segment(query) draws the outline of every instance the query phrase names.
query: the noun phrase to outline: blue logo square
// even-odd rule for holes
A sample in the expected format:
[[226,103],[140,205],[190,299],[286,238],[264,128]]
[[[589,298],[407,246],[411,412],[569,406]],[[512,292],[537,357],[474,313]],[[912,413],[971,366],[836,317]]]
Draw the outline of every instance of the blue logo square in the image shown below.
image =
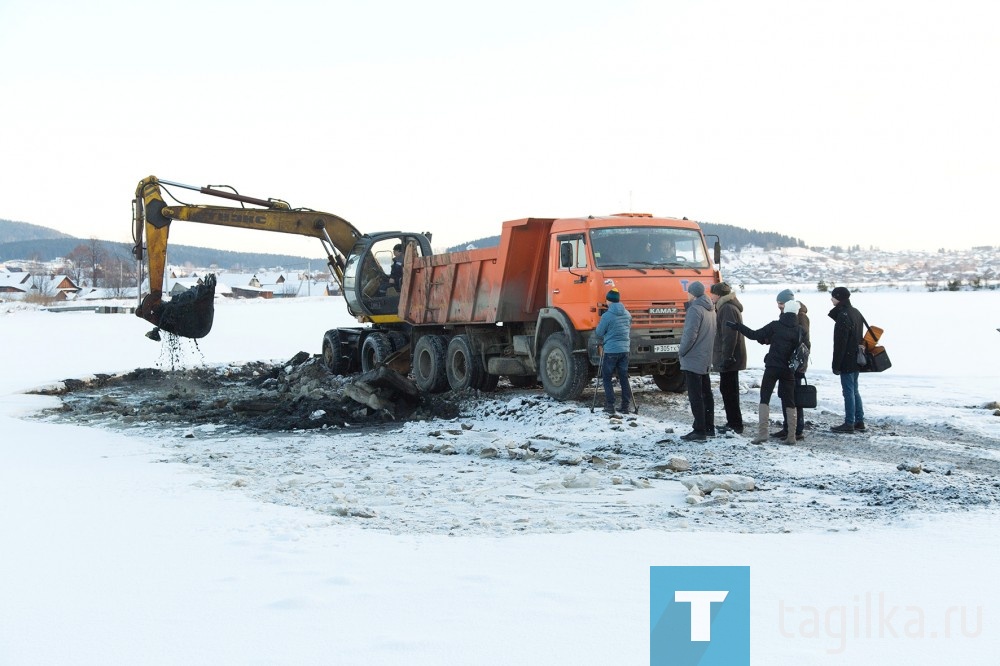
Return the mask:
[[733,566],[712,567],[708,566],[651,566],[650,572],[650,666],[668,665],[673,666],[750,666],[750,568]]

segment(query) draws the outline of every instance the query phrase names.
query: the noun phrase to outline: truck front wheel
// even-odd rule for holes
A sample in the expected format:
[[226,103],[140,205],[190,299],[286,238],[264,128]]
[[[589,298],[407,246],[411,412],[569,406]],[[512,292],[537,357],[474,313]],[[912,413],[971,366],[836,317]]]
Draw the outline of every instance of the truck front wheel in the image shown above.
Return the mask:
[[448,378],[446,372],[446,346],[445,337],[438,335],[424,335],[418,339],[413,349],[412,368],[415,383],[420,390],[430,393],[442,392],[448,385]]
[[542,347],[540,356],[541,378],[544,389],[552,397],[560,401],[575,400],[582,394],[588,378],[588,360],[583,354],[574,354],[566,333],[556,333],[549,336]]
[[652,375],[654,382],[661,391],[676,393],[684,392],[686,387],[685,378],[684,373],[676,368],[674,372],[656,373]]

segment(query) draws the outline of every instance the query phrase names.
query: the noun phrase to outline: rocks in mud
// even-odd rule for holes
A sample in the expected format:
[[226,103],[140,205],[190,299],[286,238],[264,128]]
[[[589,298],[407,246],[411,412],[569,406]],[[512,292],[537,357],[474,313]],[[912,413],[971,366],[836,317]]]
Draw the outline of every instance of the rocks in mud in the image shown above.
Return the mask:
[[675,472],[681,472],[690,471],[691,467],[690,464],[686,458],[679,456],[670,457],[667,462],[654,465],[650,467],[653,471],[662,472],[666,471]]
[[700,504],[709,501],[722,503],[730,500],[735,493],[754,490],[756,486],[754,479],[750,477],[739,475],[693,475],[679,480],[687,488],[688,493],[685,499],[686,503],[693,505]]
[[695,488],[706,494],[720,488],[728,492],[751,491],[755,489],[755,482],[753,478],[735,474],[733,475],[696,475],[680,479],[680,481],[689,491]]
[[913,474],[918,474],[925,470],[924,469],[923,464],[918,462],[903,462],[897,465],[897,470],[909,472]]

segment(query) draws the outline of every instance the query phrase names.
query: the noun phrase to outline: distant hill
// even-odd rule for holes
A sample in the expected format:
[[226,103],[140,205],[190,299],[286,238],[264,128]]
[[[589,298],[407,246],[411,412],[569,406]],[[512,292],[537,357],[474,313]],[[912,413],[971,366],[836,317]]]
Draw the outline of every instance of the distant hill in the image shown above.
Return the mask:
[[[90,243],[89,239],[76,238],[46,227],[0,219],[0,261],[23,260],[51,261],[66,256],[81,244],[86,245]],[[251,271],[263,268],[283,267],[289,269],[305,268],[311,261],[314,268],[321,269],[325,264],[325,259],[278,254],[237,252],[183,245],[170,245],[168,260],[173,265],[191,265],[199,267],[209,267],[215,265],[225,269]],[[100,241],[107,251],[113,255],[126,258],[131,256],[131,244],[108,241]]]
[[71,236],[50,228],[26,223],[0,219],[0,244],[4,244],[21,241],[27,241],[43,239],[72,238]]
[[705,234],[718,236],[723,248],[739,248],[749,245],[765,248],[796,247],[806,247],[803,240],[773,232],[764,232],[746,229],[730,225],[701,222],[700,224]]
[[[746,229],[730,225],[707,223],[700,223],[705,234],[718,236],[723,248],[738,248],[748,245],[766,248],[795,247],[805,247],[805,243],[799,239],[772,232],[763,232]],[[493,247],[499,245],[500,235],[481,238],[448,248],[445,252],[453,252],[467,249],[470,245],[479,248]],[[715,241],[709,239],[710,244]]]

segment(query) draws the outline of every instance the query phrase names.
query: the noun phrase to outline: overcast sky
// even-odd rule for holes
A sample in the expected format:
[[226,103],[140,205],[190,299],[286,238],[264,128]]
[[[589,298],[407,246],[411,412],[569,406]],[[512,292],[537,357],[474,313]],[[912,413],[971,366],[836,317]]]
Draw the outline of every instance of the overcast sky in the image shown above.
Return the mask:
[[[436,248],[498,233],[501,221],[530,216],[600,215],[631,210],[785,233],[813,245],[873,245],[888,249],[929,249],[1000,245],[1000,104],[997,100],[1000,2],[738,0],[728,1],[442,0],[403,1],[205,0],[161,3],[0,0],[0,217],[57,228],[75,236],[128,241],[134,185],[146,175],[198,185],[229,184],[246,194],[339,214],[364,231],[399,229],[433,232]],[[176,223],[174,241],[251,251],[285,251],[318,255],[314,241]]]

